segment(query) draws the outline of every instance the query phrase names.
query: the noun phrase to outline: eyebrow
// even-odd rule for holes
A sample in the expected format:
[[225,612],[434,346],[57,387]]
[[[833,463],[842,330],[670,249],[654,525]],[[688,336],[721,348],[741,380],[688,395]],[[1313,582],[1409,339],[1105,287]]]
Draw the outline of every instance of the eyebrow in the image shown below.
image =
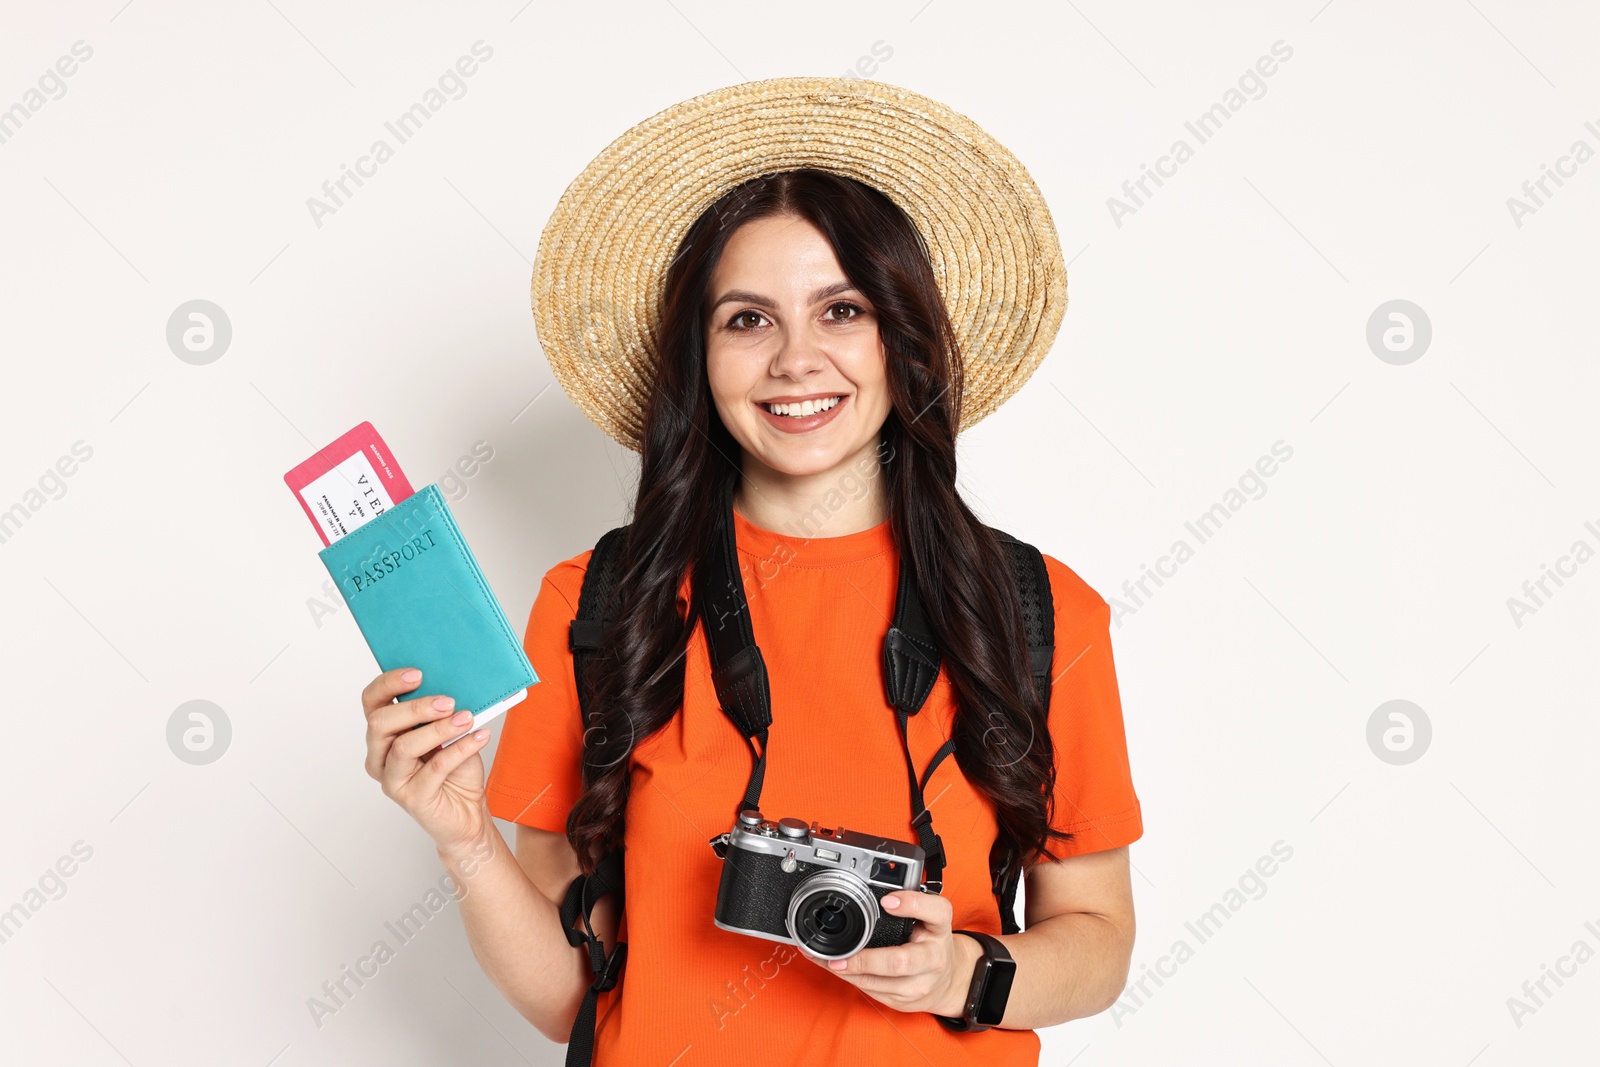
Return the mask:
[[[775,302],[769,298],[747,290],[735,290],[724,293],[708,310],[707,315],[714,313],[722,304],[730,302],[739,302],[771,307],[775,306]],[[809,302],[814,304],[840,292],[856,290],[855,286],[848,281],[840,281],[820,288],[811,294]]]

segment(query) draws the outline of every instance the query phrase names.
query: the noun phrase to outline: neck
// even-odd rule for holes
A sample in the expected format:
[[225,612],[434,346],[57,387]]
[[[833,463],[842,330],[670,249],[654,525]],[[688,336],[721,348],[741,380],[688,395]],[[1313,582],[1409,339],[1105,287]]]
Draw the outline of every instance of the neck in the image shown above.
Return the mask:
[[807,537],[837,537],[873,528],[887,519],[887,505],[879,458],[879,442],[874,440],[833,468],[808,475],[790,475],[776,471],[745,453],[743,458],[740,484],[734,493],[734,508],[757,527]]

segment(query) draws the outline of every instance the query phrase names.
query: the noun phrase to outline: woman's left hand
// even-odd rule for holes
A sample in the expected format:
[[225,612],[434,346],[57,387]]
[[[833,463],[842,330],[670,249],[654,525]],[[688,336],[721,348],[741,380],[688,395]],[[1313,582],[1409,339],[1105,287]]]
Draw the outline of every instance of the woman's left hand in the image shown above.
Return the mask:
[[962,1015],[974,968],[981,951],[973,938],[952,935],[953,906],[947,897],[928,892],[903,891],[886,895],[880,902],[886,914],[916,920],[907,944],[865,949],[843,960],[822,960],[800,949],[808,959],[834,973],[880,1003],[903,1012],[929,1012],[954,1018]]

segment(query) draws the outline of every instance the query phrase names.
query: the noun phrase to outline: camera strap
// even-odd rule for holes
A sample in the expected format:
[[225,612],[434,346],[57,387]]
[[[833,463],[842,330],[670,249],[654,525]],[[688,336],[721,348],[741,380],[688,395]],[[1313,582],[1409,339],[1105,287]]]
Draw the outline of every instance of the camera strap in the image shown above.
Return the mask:
[[[696,582],[715,689],[723,712],[743,734],[752,752],[752,770],[738,810],[758,807],[765,775],[768,733],[772,720],[770,688],[766,666],[754,637],[741,572],[737,562],[731,484],[723,494],[720,528],[705,553],[703,579]],[[895,709],[898,732],[906,762],[914,828],[925,855],[925,888],[940,893],[945,855],[924,800],[923,786],[941,761],[954,751],[953,741],[948,741],[937,751],[919,780],[909,748],[906,722],[922,708],[939,673],[940,654],[915,583],[908,555],[901,553],[895,611],[883,645],[883,669],[888,701]]]

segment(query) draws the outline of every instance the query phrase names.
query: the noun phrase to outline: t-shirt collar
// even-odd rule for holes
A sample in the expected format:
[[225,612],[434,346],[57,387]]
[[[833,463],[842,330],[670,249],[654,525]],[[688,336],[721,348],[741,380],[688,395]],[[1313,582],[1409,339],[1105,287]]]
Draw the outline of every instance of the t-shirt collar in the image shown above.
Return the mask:
[[806,566],[827,566],[861,561],[890,552],[895,548],[890,519],[864,530],[829,537],[828,523],[818,510],[805,526],[796,524],[794,529],[774,531],[756,525],[734,508],[736,546],[739,551],[759,558]]

